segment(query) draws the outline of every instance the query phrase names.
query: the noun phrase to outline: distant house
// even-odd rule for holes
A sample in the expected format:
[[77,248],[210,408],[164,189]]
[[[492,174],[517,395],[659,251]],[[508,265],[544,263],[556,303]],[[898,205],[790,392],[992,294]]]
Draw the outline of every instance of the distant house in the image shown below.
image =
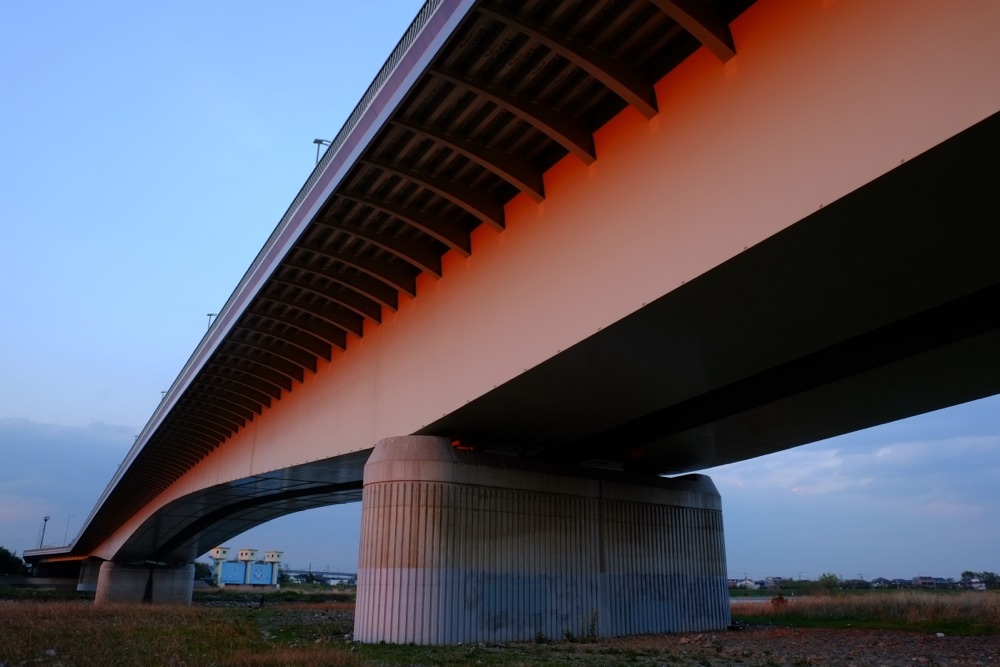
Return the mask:
[[875,579],[871,580],[870,584],[872,588],[895,588],[899,586],[892,580],[881,577]]
[[784,581],[783,577],[767,577],[765,580],[765,585],[767,589],[773,590],[780,589]]
[[971,579],[963,579],[957,584],[960,588],[972,590],[983,591],[987,590],[986,583],[977,578],[973,578]]
[[919,576],[912,579],[912,584],[914,587],[929,588],[936,588],[936,581],[934,577],[924,576]]

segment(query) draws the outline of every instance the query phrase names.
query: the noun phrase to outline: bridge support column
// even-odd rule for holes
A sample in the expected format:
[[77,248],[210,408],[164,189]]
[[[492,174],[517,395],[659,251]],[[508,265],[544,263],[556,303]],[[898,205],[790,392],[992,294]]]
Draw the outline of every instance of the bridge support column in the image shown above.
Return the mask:
[[95,604],[118,603],[190,604],[193,594],[194,564],[172,566],[151,564],[127,564],[105,561],[100,567],[95,596]]
[[100,558],[90,557],[82,562],[78,577],[77,592],[96,592],[99,578],[100,567],[103,562]]
[[696,475],[667,479],[595,472],[591,477],[513,467],[516,461],[456,451],[445,438],[407,436],[380,441],[365,468],[355,637],[356,641],[431,644],[482,641],[517,641],[545,637],[618,635],[724,629],[730,622],[720,497],[709,477]]

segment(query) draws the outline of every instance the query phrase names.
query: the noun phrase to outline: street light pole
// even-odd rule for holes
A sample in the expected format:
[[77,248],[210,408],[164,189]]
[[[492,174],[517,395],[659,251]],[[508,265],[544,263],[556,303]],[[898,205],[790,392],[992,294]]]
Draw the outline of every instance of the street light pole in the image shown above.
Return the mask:
[[39,542],[39,548],[42,548],[44,541],[44,537],[46,529],[47,522],[50,520],[50,516],[47,515],[43,517],[43,525],[41,535]]
[[317,138],[312,141],[317,147],[316,160],[316,164],[318,164],[320,157],[320,150],[322,146],[330,146],[332,141]]
[[70,521],[75,515],[76,514],[71,514],[67,517],[66,526],[66,527],[64,535],[64,544],[68,544],[68,530],[70,522]]

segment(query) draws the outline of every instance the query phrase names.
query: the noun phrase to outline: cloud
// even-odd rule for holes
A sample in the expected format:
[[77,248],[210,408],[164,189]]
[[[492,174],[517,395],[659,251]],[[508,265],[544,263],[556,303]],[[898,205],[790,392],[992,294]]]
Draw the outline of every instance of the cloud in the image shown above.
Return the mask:
[[827,441],[705,471],[721,486],[764,493],[829,494],[856,493],[876,497],[924,497],[939,488],[960,489],[966,494],[994,497],[993,481],[1000,470],[997,455],[1000,451],[1000,436],[958,436],[941,439],[891,443],[872,449],[847,442],[847,435],[835,441]]
[[133,428],[97,423],[79,427],[45,424],[23,419],[0,419],[0,456],[3,464],[0,468],[0,519],[2,526],[0,545],[21,549],[36,547],[43,516],[52,517],[46,532],[46,544],[61,544],[66,537],[71,538],[89,513],[133,442]]
[[803,448],[763,457],[746,462],[726,465],[706,472],[721,486],[733,486],[748,492],[810,494],[827,494],[869,484],[873,481],[871,476],[859,477],[848,474],[851,464],[849,457],[838,448]]
[[728,559],[733,573],[748,571],[760,574],[811,575],[826,571],[872,575],[913,576],[920,573],[954,577],[971,564],[989,562],[1000,547],[1000,537],[988,528],[991,518],[1000,514],[1000,496],[995,485],[1000,473],[1000,399],[995,397],[762,457],[705,471],[715,480],[724,501]]

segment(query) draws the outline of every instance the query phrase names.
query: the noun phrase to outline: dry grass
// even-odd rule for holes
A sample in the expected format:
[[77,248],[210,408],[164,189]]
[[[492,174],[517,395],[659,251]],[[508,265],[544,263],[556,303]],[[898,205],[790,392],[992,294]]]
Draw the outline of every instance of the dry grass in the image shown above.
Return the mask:
[[[119,605],[97,606],[87,602],[0,602],[0,663],[9,666],[35,664],[90,666],[153,666],[192,667],[196,665],[256,666],[311,665],[359,666],[365,664],[345,647],[334,647],[301,626],[281,622],[287,618],[278,604],[273,610],[223,609],[179,606]],[[312,610],[299,609],[307,615],[323,616],[323,612],[345,607],[342,603],[308,605]],[[278,628],[271,624],[277,619]]]
[[180,665],[210,653],[232,652],[240,643],[254,640],[254,629],[231,623],[209,610],[201,610],[185,607],[109,606],[96,607],[91,604],[70,602],[36,603],[0,604],[0,659],[12,665],[36,661],[52,662],[57,658],[59,662],[77,665],[140,665],[165,664]]
[[372,664],[346,651],[334,651],[311,648],[279,647],[265,653],[261,653],[250,651],[240,651],[233,654],[222,664],[228,667],[361,667]]
[[935,593],[915,591],[889,591],[855,595],[842,595],[789,597],[786,604],[777,605],[766,602],[734,602],[731,607],[734,618],[752,622],[766,621],[795,625],[856,626],[924,630],[940,629],[963,634],[1000,634],[1000,593],[990,592]]
[[[493,665],[601,665],[729,665],[736,656],[747,664],[808,664],[792,660],[777,662],[771,659],[780,654],[774,642],[801,639],[805,648],[789,649],[791,657],[816,653],[807,632],[832,632],[775,630],[683,637],[667,635],[599,642],[575,643],[560,642],[428,647],[347,643],[346,636],[353,624],[353,604],[340,602],[291,603],[271,598],[260,609],[240,602],[229,606],[95,606],[89,602],[0,601],[0,665],[7,667],[45,666],[78,667],[103,666],[240,667],[418,665],[461,666],[470,664]],[[790,599],[780,610],[767,603],[736,602],[733,615],[759,625],[768,620],[778,625],[814,625],[931,630],[921,636],[934,638],[934,630],[955,634],[1000,634],[1000,593],[938,594],[904,592]],[[949,643],[958,652],[994,652],[996,638],[975,637],[987,644]],[[847,642],[856,633],[842,633]],[[851,647],[852,655],[865,651]]]

